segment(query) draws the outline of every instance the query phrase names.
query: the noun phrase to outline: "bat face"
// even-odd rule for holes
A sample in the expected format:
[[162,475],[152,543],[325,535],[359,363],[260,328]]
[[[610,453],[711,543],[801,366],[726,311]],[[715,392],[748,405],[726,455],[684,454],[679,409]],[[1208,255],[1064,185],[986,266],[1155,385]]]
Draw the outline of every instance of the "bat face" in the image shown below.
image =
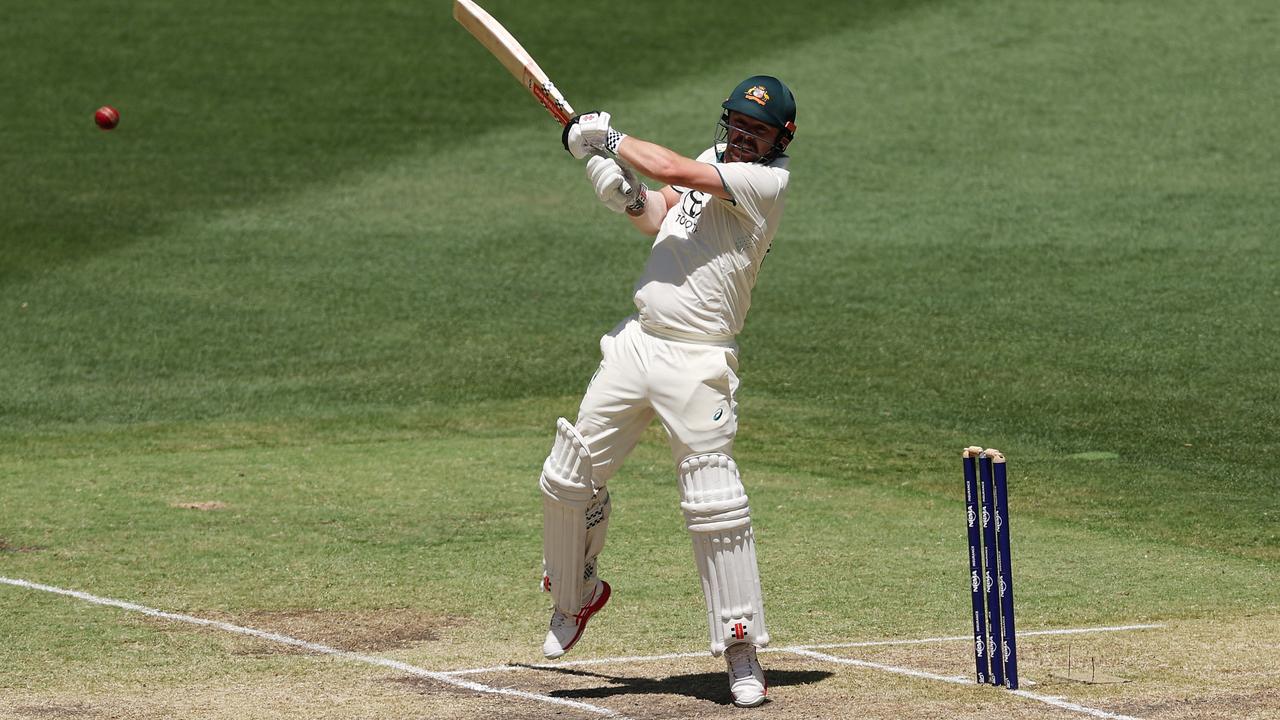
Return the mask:
[[547,76],[518,41],[496,20],[471,0],[454,0],[453,17],[499,60],[512,76],[518,79],[561,125],[566,125],[575,112]]

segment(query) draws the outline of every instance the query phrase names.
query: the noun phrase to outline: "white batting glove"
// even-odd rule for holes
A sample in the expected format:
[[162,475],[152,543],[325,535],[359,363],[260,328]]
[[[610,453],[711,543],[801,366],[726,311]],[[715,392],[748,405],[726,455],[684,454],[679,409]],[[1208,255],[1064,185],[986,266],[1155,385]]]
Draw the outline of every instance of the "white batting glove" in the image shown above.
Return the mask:
[[647,198],[647,189],[630,168],[610,158],[595,154],[588,159],[587,174],[599,200],[615,213],[626,212],[631,215],[636,216],[643,214]]
[[587,163],[587,175],[599,200],[614,213],[622,213],[631,200],[627,193],[633,193],[633,187],[627,180],[621,167],[615,160],[598,155],[591,155]]
[[626,136],[610,127],[610,113],[598,111],[574,116],[565,127],[562,136],[562,142],[566,149],[577,159],[584,159],[595,150],[616,156],[618,145]]

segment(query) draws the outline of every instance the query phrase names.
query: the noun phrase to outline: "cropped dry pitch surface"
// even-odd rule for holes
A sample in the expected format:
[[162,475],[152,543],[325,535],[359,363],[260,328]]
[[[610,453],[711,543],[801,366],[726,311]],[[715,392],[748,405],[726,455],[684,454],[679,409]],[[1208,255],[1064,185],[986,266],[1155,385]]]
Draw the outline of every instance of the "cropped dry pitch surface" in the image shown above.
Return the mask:
[[[0,690],[0,710],[15,718],[404,718],[589,718],[615,714],[639,720],[663,718],[734,718],[745,712],[730,706],[719,661],[694,651],[678,657],[585,658],[544,664],[525,647],[502,666],[463,668],[447,666],[465,653],[477,629],[452,619],[408,611],[369,612],[255,612],[204,618],[326,646],[334,653],[317,653],[269,639],[222,633],[224,655],[209,660],[226,666],[227,683],[102,683],[90,690],[76,690],[74,678],[65,678],[60,691],[14,688]],[[972,669],[971,647],[965,639],[823,647],[813,650],[779,645],[761,654],[771,686],[769,718],[986,718],[1107,717],[1164,720],[1275,718],[1280,707],[1280,672],[1273,660],[1280,649],[1280,616],[1264,615],[1231,624],[1200,619],[1137,629],[1057,634],[1025,631],[1020,646],[1023,695],[957,682]],[[528,697],[497,697],[436,679],[395,672],[360,660],[371,657],[398,660],[420,669],[497,688],[586,703],[596,709],[557,706]],[[120,622],[138,624],[177,643],[190,642],[194,634],[220,631],[151,616],[121,615]],[[293,658],[265,672],[253,664],[285,654]],[[476,647],[477,655],[492,656],[493,647]]]

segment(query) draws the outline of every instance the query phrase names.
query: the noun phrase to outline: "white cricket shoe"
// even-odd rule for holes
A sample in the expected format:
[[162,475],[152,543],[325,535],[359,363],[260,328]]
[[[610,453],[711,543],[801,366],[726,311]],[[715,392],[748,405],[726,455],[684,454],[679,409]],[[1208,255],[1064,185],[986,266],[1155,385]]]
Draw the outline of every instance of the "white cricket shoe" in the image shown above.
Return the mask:
[[760,705],[766,700],[767,686],[762,668],[758,661],[755,646],[749,643],[738,643],[728,647],[723,654],[726,659],[731,692],[734,705],[741,707],[755,707]]
[[563,655],[574,646],[581,636],[590,617],[601,609],[607,602],[611,594],[611,587],[602,580],[597,580],[597,584],[585,596],[581,610],[575,615],[565,613],[558,608],[554,609],[549,628],[542,648],[545,658],[554,659]]

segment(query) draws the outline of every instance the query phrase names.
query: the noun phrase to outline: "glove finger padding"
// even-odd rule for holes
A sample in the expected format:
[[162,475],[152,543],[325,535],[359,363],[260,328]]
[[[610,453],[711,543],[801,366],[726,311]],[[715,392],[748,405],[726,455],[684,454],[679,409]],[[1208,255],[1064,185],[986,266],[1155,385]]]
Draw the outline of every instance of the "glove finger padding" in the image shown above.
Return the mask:
[[624,181],[624,171],[615,160],[597,155],[593,155],[588,159],[587,168],[587,174],[597,194],[601,194],[606,190],[618,185]]
[[614,212],[621,213],[630,202],[635,185],[627,183],[623,169],[614,159],[593,155],[588,159],[587,174],[598,199]]

